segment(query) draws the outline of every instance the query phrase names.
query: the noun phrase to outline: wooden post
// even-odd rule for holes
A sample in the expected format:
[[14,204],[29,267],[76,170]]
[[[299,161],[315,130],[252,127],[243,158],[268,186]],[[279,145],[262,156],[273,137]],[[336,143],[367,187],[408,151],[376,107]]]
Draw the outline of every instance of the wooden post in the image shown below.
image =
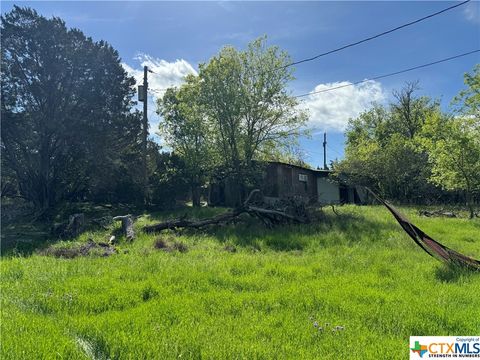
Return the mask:
[[148,97],[147,99],[148,93],[148,67],[144,66],[143,92],[143,139],[142,137],[143,145],[143,170],[143,201],[146,206],[148,202],[148,184],[147,161],[147,151],[148,129],[148,122],[147,111]]
[[326,137],[326,132],[324,132],[323,150],[324,152],[324,170],[328,170],[328,168],[326,158],[326,146],[327,142]]

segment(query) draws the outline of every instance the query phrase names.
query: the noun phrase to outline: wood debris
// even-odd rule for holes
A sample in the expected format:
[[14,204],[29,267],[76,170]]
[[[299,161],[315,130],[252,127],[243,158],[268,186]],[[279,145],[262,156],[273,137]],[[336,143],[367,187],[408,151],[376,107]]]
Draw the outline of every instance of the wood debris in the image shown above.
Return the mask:
[[[305,204],[291,200],[286,200],[282,201],[281,205],[270,206],[264,203],[262,199],[260,190],[254,189],[249,195],[242,206],[211,218],[198,220],[193,219],[179,218],[152,225],[145,226],[143,230],[148,233],[159,232],[166,229],[187,228],[202,228],[211,225],[225,224],[233,221],[241,215],[246,213],[261,220],[267,227],[271,227],[282,224],[291,223],[304,224],[310,222],[310,218]],[[254,201],[257,196],[261,200]]]

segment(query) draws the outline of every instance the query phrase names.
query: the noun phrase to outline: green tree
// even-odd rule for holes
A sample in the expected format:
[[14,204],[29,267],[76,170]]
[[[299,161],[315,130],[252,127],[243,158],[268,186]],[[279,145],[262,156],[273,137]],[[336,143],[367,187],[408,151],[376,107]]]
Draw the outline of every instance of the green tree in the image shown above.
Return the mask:
[[109,188],[116,179],[108,170],[121,163],[121,155],[130,144],[135,144],[139,129],[136,116],[130,113],[134,79],[128,77],[121,65],[118,53],[108,44],[102,41],[95,42],[76,29],[67,29],[64,22],[58,18],[47,19],[31,9],[16,7],[1,18],[1,87],[2,145],[4,164],[16,174],[20,195],[33,202],[39,211],[43,211],[62,200],[88,197],[97,184],[105,183]]
[[149,142],[149,157],[149,181],[151,188],[151,203],[155,208],[170,209],[174,207],[177,199],[186,199],[189,189],[188,179],[185,178],[185,165],[180,157],[176,154],[172,152],[162,152],[160,146],[154,142]]
[[203,106],[198,100],[200,96],[200,85],[199,78],[192,75],[186,76],[186,82],[179,89],[175,88],[168,89],[163,97],[159,102],[159,111],[164,120],[160,123],[160,131],[169,147],[171,147],[173,151],[182,161],[184,166],[181,169],[184,177],[190,185],[193,206],[200,206],[200,188],[206,181],[210,175],[215,163],[210,138],[212,134],[210,124],[207,120]]
[[298,100],[288,94],[287,85],[293,79],[292,68],[286,66],[291,62],[288,54],[275,46],[267,47],[265,38],[259,38],[248,45],[246,51],[239,51],[232,47],[225,47],[206,64],[200,65],[201,100],[207,116],[213,125],[214,145],[224,160],[224,165],[236,181],[238,202],[242,197],[242,190],[249,179],[254,177],[251,170],[255,168],[253,161],[265,155],[270,151],[290,146],[302,132],[302,128],[307,118],[306,113],[298,108]]
[[474,195],[480,191],[480,67],[478,64],[474,69],[473,74],[465,74],[465,80],[466,88],[453,100],[456,107],[456,115],[452,117],[442,116],[436,112],[429,116],[421,135],[420,142],[422,148],[428,152],[428,158],[432,168],[430,181],[448,190],[464,191],[466,203],[469,210],[471,219],[474,215]]
[[350,120],[346,133],[346,142],[345,159],[335,164],[335,169],[339,177],[347,177],[352,183],[372,186],[384,196],[404,202],[416,202],[429,197],[438,191],[428,181],[430,170],[426,151],[418,151],[416,139],[429,115],[438,111],[438,103],[433,101],[426,97],[417,97],[413,94],[418,88],[418,83],[406,83],[402,90],[394,92],[395,101],[388,106],[376,105],[371,109],[361,114],[358,118]]
[[464,82],[467,87],[458,94],[453,100],[453,104],[457,113],[464,116],[476,118],[480,123],[480,64],[476,64],[474,68],[472,73],[465,73],[464,78]]

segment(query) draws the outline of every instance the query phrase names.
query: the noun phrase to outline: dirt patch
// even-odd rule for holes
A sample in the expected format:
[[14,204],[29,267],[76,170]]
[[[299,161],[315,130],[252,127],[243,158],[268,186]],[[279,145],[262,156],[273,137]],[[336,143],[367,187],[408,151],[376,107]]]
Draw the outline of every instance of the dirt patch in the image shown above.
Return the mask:
[[233,253],[237,252],[237,248],[234,245],[228,244],[226,245],[225,245],[223,249],[228,252]]
[[109,244],[101,242],[97,243],[90,239],[87,243],[75,246],[69,247],[57,247],[51,246],[40,252],[41,255],[48,256],[54,256],[52,257],[71,259],[81,256],[91,256],[89,255],[105,257],[117,253],[117,249]]
[[188,250],[188,246],[184,243],[179,241],[162,238],[157,238],[154,244],[154,248],[168,252],[177,251],[183,253],[187,252]]
[[155,240],[154,247],[155,249],[159,249],[164,250],[169,248],[169,242],[162,238],[159,238]]

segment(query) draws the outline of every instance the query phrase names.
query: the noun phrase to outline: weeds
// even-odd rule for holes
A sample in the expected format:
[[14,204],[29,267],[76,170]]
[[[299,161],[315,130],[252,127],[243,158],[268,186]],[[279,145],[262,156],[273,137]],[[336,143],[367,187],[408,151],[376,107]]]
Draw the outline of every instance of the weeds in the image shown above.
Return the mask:
[[[90,236],[95,242],[108,241],[110,232],[102,231],[83,235],[73,241],[56,243],[49,251],[58,251],[61,257],[33,255],[3,257],[1,267],[1,359],[59,358],[80,359],[90,356],[106,359],[246,358],[325,359],[404,359],[408,351],[408,336],[415,335],[477,334],[480,315],[480,275],[447,268],[426,254],[409,239],[382,208],[346,206],[337,209],[339,217],[325,208],[323,222],[304,226],[287,226],[266,230],[247,217],[243,223],[202,231],[168,232],[159,236],[138,233],[137,239],[131,243],[121,241],[117,244],[118,254],[114,256],[77,256],[64,261],[65,254],[87,244]],[[417,216],[416,209],[401,209],[423,229],[451,247],[476,257],[480,256],[478,237],[479,220],[425,218]],[[137,219],[137,227],[172,215],[163,213]],[[212,209],[193,210],[197,216],[211,216]]]

